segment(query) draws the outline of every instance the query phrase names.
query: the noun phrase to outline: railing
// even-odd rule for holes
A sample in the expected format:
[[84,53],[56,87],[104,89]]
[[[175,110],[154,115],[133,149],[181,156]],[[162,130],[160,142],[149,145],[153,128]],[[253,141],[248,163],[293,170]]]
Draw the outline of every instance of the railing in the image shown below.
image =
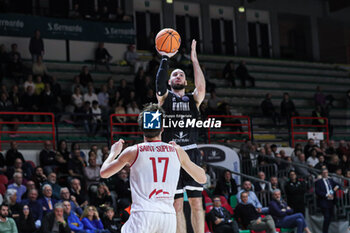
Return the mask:
[[[12,141],[23,143],[42,143],[47,140],[21,140],[15,138],[17,137],[13,137],[13,139],[9,140],[3,140],[2,137],[3,134],[11,134],[15,135],[22,134],[48,134],[52,135],[52,139],[48,141],[51,141],[54,149],[55,149],[56,142],[55,127],[55,117],[53,113],[41,112],[0,112],[0,118],[7,115],[14,116],[46,116],[51,117],[51,121],[47,122],[43,121],[34,122],[36,121],[0,121],[0,151],[1,149],[2,143],[8,143]],[[51,125],[51,130],[49,131],[33,131],[27,130],[28,131],[6,130],[2,131],[3,125]]]
[[[292,147],[294,147],[295,142],[305,142],[308,140],[306,139],[295,139],[295,135],[307,135],[309,131],[296,131],[295,127],[296,128],[300,127],[301,128],[325,128],[326,130],[326,132],[321,131],[326,135],[327,144],[329,140],[329,127],[328,118],[324,117],[302,117],[298,116],[300,117],[291,117],[291,133]],[[307,124],[302,124],[294,123],[294,120],[302,120],[300,119],[309,120],[323,120],[326,122],[325,123],[321,125]]]
[[[111,114],[110,117],[110,141],[112,145],[116,140],[114,140],[114,135],[141,135],[142,133],[142,132],[138,130],[138,123],[136,122],[128,122],[122,123],[114,122],[115,118],[118,117],[138,117],[138,114]],[[135,131],[121,131],[122,127],[127,127],[130,126],[136,126],[137,130]],[[115,126],[119,126],[120,128],[115,131]]]
[[[228,131],[217,131],[210,128],[208,128],[208,143],[210,144],[212,140],[211,135],[220,135],[218,134],[225,135],[248,135],[249,140],[253,139],[252,138],[252,133],[251,129],[252,129],[251,125],[251,121],[249,116],[243,116],[223,115],[208,115],[207,119],[212,118],[222,118],[225,120],[223,121],[228,121],[230,119],[237,119],[227,123],[226,122],[222,122],[221,126],[223,126],[221,128],[226,126],[230,127]],[[244,138],[240,139],[231,138],[227,140],[229,140],[232,142],[244,142],[245,140]],[[240,119],[246,120],[248,122],[246,123],[241,123]],[[243,127],[247,127],[247,131],[243,131]],[[238,122],[233,122],[236,121]]]

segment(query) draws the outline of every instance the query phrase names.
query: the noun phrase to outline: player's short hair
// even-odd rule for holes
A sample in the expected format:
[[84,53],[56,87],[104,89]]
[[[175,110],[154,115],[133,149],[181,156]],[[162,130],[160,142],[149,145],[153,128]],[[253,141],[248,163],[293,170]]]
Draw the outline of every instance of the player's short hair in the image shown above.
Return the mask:
[[[149,104],[145,104],[144,107],[143,111],[139,114],[138,118],[138,122],[140,129],[144,134],[145,137],[149,138],[153,138],[159,136],[162,131],[163,127],[162,124],[163,120],[163,116],[165,113],[163,109],[157,104],[151,103],[147,103]],[[144,123],[143,125],[144,117],[143,119],[144,113],[145,112],[156,112],[157,110],[162,114],[160,117],[161,126],[160,129],[144,129],[143,127]]]

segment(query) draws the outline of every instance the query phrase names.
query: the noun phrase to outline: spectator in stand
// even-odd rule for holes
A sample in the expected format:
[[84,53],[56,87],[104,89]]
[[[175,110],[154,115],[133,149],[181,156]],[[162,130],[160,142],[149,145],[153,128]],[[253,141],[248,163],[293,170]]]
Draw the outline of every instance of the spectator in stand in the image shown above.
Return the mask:
[[109,64],[113,57],[110,54],[107,50],[108,49],[104,48],[104,44],[105,43],[101,42],[98,44],[98,48],[95,51],[95,55],[96,69],[98,64],[102,64],[106,66],[107,70],[110,71],[110,66]]
[[333,154],[332,156],[331,154],[331,159],[329,163],[328,162],[327,167],[329,171],[329,172],[334,173],[338,168],[342,168],[340,166],[340,160],[337,154]]
[[99,183],[100,175],[100,169],[99,165],[98,167],[96,162],[97,156],[94,151],[90,151],[89,154],[89,166],[84,167],[84,179],[86,180],[86,184],[87,190],[96,191],[97,187]]
[[17,227],[19,232],[22,233],[32,233],[36,232],[36,228],[34,219],[33,218],[32,214],[28,205],[24,205],[21,209],[19,216],[16,220]]
[[325,157],[322,155],[320,155],[318,159],[320,161],[313,167],[316,169],[322,170],[323,169],[327,167],[325,160]]
[[0,44],[0,84],[2,81],[2,79],[6,72],[6,66],[9,60],[9,57],[5,47],[4,44]]
[[272,176],[270,177],[269,190],[271,194],[276,190],[279,189],[283,194],[282,190],[283,190],[279,182],[277,177],[276,176]]
[[85,87],[81,85],[80,81],[80,77],[81,76],[78,75],[74,76],[73,81],[73,83],[71,87],[71,92],[74,94],[75,91],[74,91],[76,87],[79,87],[81,91],[81,93],[85,93],[86,91]]
[[91,110],[93,115],[92,118],[92,127],[93,125],[92,135],[95,136],[98,132],[101,126],[102,122],[102,111],[99,105],[98,101],[94,100],[92,103],[92,107]]
[[235,181],[232,177],[232,175],[230,171],[229,170],[225,170],[221,177],[218,181],[216,187],[214,191],[214,194],[223,196],[228,200],[230,200],[230,197],[237,194],[238,190],[237,191],[237,186]]
[[12,188],[8,188],[6,191],[3,204],[4,203],[7,204],[9,208],[9,217],[11,217],[15,219],[15,220],[18,218],[21,211],[21,206],[19,202],[17,202],[17,190]]
[[71,154],[70,158],[71,158],[75,157],[73,156],[74,150],[78,150],[80,151],[80,155],[84,160],[84,161],[86,160],[87,161],[85,153],[82,151],[79,144],[75,142],[74,141],[71,145]]
[[72,95],[72,101],[74,105],[76,110],[80,109],[83,105],[84,102],[83,97],[81,93],[81,89],[79,87],[75,87],[74,92]]
[[68,201],[63,201],[63,204],[64,214],[67,218],[67,221],[70,228],[72,232],[77,233],[89,233],[85,231],[84,230],[84,226],[74,211],[72,211],[71,203]]
[[36,61],[39,56],[43,56],[44,54],[44,44],[40,34],[40,32],[37,28],[37,30],[35,30],[35,34],[34,35],[30,40],[29,46],[29,50],[31,54],[33,63]]
[[210,98],[208,100],[208,111],[211,113],[209,114],[214,114],[214,115],[218,112],[218,108],[220,101],[217,97],[215,90],[214,90],[210,92]]
[[72,10],[69,11],[68,16],[69,18],[74,19],[81,19],[82,17],[80,11],[79,4],[77,3],[75,3]]
[[40,76],[42,77],[44,82],[46,83],[50,81],[50,76],[47,69],[46,65],[43,62],[42,56],[38,56],[37,60],[32,66],[32,72],[34,76]]
[[15,59],[15,57],[16,55],[18,59],[21,63],[22,61],[20,52],[18,52],[18,45],[16,43],[12,43],[14,44],[11,44],[11,50],[8,54],[9,60],[11,61]]
[[[123,99],[120,99],[117,103],[117,104],[114,109],[114,113],[117,114],[126,114],[126,109],[125,111],[124,103]],[[117,123],[126,123],[126,119],[128,119],[124,116],[116,116],[115,119]],[[123,129],[122,126],[121,128]]]
[[25,162],[24,158],[22,154],[22,153],[18,151],[18,146],[17,142],[13,141],[10,144],[10,148],[11,149],[7,150],[5,160],[6,166],[9,167],[14,166],[15,160],[18,158],[20,158],[24,164]]
[[248,81],[251,82],[251,87],[255,87],[255,78],[250,75],[248,71],[246,66],[246,62],[243,60],[242,60],[236,70],[236,75],[241,81],[241,85],[244,89],[246,87],[246,83],[244,82]]
[[27,77],[27,79],[24,83],[24,90],[27,90],[28,86],[31,86],[32,88],[32,93],[30,94],[34,94],[35,92],[35,87],[36,87],[34,82],[33,81],[33,75],[31,74],[30,73]]
[[84,230],[89,230],[93,232],[103,233],[107,233],[108,231],[109,230],[104,230],[104,227],[101,220],[99,216],[99,214],[95,206],[87,206],[84,210],[84,211],[81,217],[82,220],[81,220],[84,226]]
[[45,233],[48,232],[68,233],[71,233],[71,229],[69,227],[67,220],[64,216],[63,209],[63,204],[61,203],[56,203],[54,207],[54,211],[50,213],[47,214],[43,219],[42,223],[41,232]]
[[[17,169],[18,170],[20,169],[24,172],[20,172],[22,173],[24,178],[29,179],[32,177],[32,169],[34,170],[31,166],[30,164],[26,164],[26,166],[25,166],[20,158],[17,158],[13,167],[10,167],[8,168],[6,173],[9,180],[11,180],[14,178],[13,176]],[[24,185],[26,183],[24,179],[23,182]]]
[[44,184],[49,184],[51,186],[52,190],[52,197],[57,200],[61,199],[60,198],[61,185],[57,184],[57,176],[55,172],[52,172],[48,174],[47,181],[42,184],[46,185]]
[[125,59],[128,65],[132,66],[135,73],[138,71],[139,67],[143,67],[144,70],[146,70],[147,63],[140,60],[139,57],[138,53],[136,51],[136,46],[133,44],[129,45],[128,44],[127,50],[124,55],[124,59]]
[[90,103],[89,101],[85,101],[83,107],[77,111],[77,112],[81,114],[79,117],[80,120],[84,127],[85,131],[88,136],[93,136],[93,134],[95,131],[97,125],[93,121],[92,108],[90,107]]
[[114,81],[112,77],[109,77],[107,81],[107,91],[109,95],[110,98],[113,98],[115,95],[116,89],[114,83]]
[[103,224],[104,228],[110,231],[110,233],[120,233],[121,227],[121,225],[120,218],[116,218],[115,215],[114,209],[111,207],[107,207],[109,208],[106,208],[103,219]]
[[109,97],[107,84],[103,84],[101,87],[101,89],[99,93],[98,94],[98,102],[102,110],[102,111],[107,112],[108,112],[109,108]]
[[38,228],[41,226],[41,222],[43,215],[43,208],[41,204],[37,199],[38,197],[38,193],[37,189],[30,189],[28,193],[28,199],[26,199],[21,202],[22,206],[26,205],[29,206],[31,212],[33,216],[33,218],[35,222],[36,227]]
[[[140,113],[140,109],[139,109],[137,104],[136,101],[132,101],[130,105],[127,109],[126,113],[129,114],[136,114],[138,115]],[[137,116],[133,116],[134,117],[128,117],[128,122],[133,123],[137,123]],[[131,130],[133,131],[137,131],[137,126],[131,126]]]
[[20,109],[20,101],[19,90],[18,85],[13,85],[8,97],[12,104],[15,111],[19,111]]
[[244,192],[248,192],[248,203],[252,204],[256,209],[259,213],[266,212],[267,212],[267,210],[266,208],[262,209],[263,208],[255,193],[252,190],[252,185],[250,181],[247,180],[243,182],[243,189],[240,190],[237,195],[237,199],[240,204],[242,202],[241,197],[241,193]]
[[125,98],[129,95],[130,91],[130,89],[127,85],[127,81],[124,79],[123,78],[120,82],[120,86],[117,89],[117,91],[119,91],[121,96],[124,98]]
[[316,166],[319,162],[318,158],[317,157],[317,151],[314,149],[311,150],[311,155],[307,160],[307,165],[311,167],[312,168]]
[[76,178],[73,178],[70,183],[70,190],[71,196],[74,196],[77,202],[81,208],[83,208],[88,205],[88,203],[86,193],[84,189],[82,189],[80,182],[80,180]]
[[272,118],[274,125],[280,124],[281,121],[280,116],[275,110],[275,108],[271,100],[272,96],[270,93],[267,93],[264,100],[262,101],[261,106],[262,112],[264,117],[268,117]]
[[85,88],[87,87],[88,83],[92,83],[93,81],[92,77],[87,66],[83,66],[82,69],[82,70],[79,76],[80,78],[80,84]]
[[134,79],[133,84],[134,84],[134,88],[137,98],[139,98],[139,99],[143,97],[146,90],[145,89],[144,83],[145,81],[145,72],[142,67],[140,67],[137,72]]
[[97,192],[92,194],[90,204],[96,206],[99,211],[100,209],[100,213],[104,208],[108,207],[112,207],[113,200],[109,189],[108,188],[106,184],[102,183],[101,182],[98,186]]
[[[159,67],[160,61],[157,55],[157,53],[153,52],[152,55],[152,59],[149,61],[148,66],[147,74],[151,76],[151,77],[155,77]],[[149,40],[153,43],[155,42],[154,37]],[[151,49],[154,50],[155,47],[153,45]],[[141,67],[140,67],[138,71],[139,72]],[[143,69],[140,70],[144,71]]]
[[21,198],[22,200],[22,201],[26,198],[28,197],[29,192],[31,189],[35,189],[36,188],[35,183],[33,180],[28,180],[26,184],[27,191],[23,194]]
[[[39,98],[39,110],[43,112],[54,112],[54,113],[58,111],[57,105],[57,101],[58,97],[54,95],[54,94],[51,89],[51,85],[49,83],[45,83],[44,89],[41,94]],[[50,119],[52,119],[49,117],[45,117]]]
[[35,93],[37,96],[41,96],[40,95],[45,88],[45,85],[43,81],[42,82],[42,78],[41,76],[37,76],[36,78],[35,87]]
[[74,149],[76,150],[72,151],[72,160],[71,158],[68,162],[68,172],[69,176],[76,178],[83,179],[83,173],[84,175],[83,169],[84,171],[85,163],[84,158],[81,157],[79,149]]
[[326,97],[323,93],[320,86],[317,86],[316,89],[316,93],[314,95],[314,100],[315,106],[320,106],[323,110],[326,105]]
[[[255,182],[254,185],[254,191],[257,192],[269,192],[269,188],[270,188],[268,184],[265,182],[258,181],[260,182]],[[266,181],[266,176],[264,172],[263,171],[259,171],[258,174],[258,178],[261,180]]]
[[220,196],[216,196],[213,198],[214,206],[213,208],[208,214],[209,221],[212,223],[214,233],[229,233],[227,232],[239,233],[239,230],[238,225],[236,221],[231,219],[232,217],[228,210],[221,206]]
[[9,207],[5,204],[1,204],[0,209],[0,233],[16,233],[18,232],[16,224],[13,218],[9,217],[8,218],[9,212]]
[[350,156],[350,151],[347,144],[346,144],[345,140],[340,140],[339,143],[337,150],[336,148],[337,155],[341,158],[343,155]]
[[66,201],[70,202],[70,204],[71,210],[79,216],[83,213],[82,209],[77,202],[75,196],[71,196],[70,193],[69,189],[66,187],[62,187],[60,193],[60,201]]
[[304,178],[309,177],[311,175],[308,168],[306,167],[308,166],[305,160],[305,155],[304,153],[300,153],[297,158],[297,159],[296,163],[297,162],[303,166],[296,166],[295,169],[296,173],[300,176]]
[[34,170],[33,180],[35,183],[35,187],[39,190],[40,190],[43,184],[47,179],[46,175],[44,174],[43,169],[41,166],[37,166]]
[[122,169],[118,174],[118,176],[115,184],[116,190],[115,190],[118,197],[118,202],[122,205],[120,206],[125,206],[124,208],[128,206],[131,202],[131,198],[130,183],[128,176],[129,176],[127,171],[125,170],[127,169]]
[[307,226],[303,215],[300,213],[293,214],[293,209],[292,209],[288,206],[286,202],[281,199],[281,194],[280,190],[275,190],[273,193],[273,198],[270,203],[269,205],[269,209],[270,213],[272,216],[276,225],[276,227],[281,228],[297,228],[297,233],[303,233],[304,231],[307,233],[311,233],[311,232]]
[[[312,113],[312,117],[326,117],[326,116],[322,110],[321,106],[319,105],[317,105],[313,111]],[[312,124],[315,125],[325,125],[326,121],[325,119],[313,119]],[[324,128],[322,127],[318,127],[317,130],[321,132],[322,132]]]
[[7,66],[7,71],[10,78],[14,80],[16,84],[19,84],[21,80],[26,72],[27,69],[26,68],[23,64],[18,54],[14,54],[10,59]]
[[246,229],[257,231],[266,231],[266,233],[276,233],[275,223],[274,222],[273,218],[269,215],[262,217],[260,215],[252,204],[248,203],[248,199],[249,193],[247,192],[242,192],[241,194],[241,198],[242,202],[237,205],[234,212],[235,213],[235,217],[236,219],[240,219],[243,226]]
[[54,205],[59,201],[52,197],[52,189],[51,185],[47,184],[44,184],[42,188],[42,191],[43,197],[38,200],[42,206],[43,210],[43,216],[44,216],[49,213],[53,211]]
[[93,101],[97,101],[98,103],[98,98],[94,91],[94,89],[92,85],[88,85],[88,92],[83,95],[83,98],[84,102],[89,102],[92,106]]
[[[38,96],[34,94],[35,86],[34,88],[31,86],[27,86],[26,91],[21,97],[20,102],[21,108],[23,111],[30,112],[34,112],[39,110],[38,106],[39,106]],[[28,116],[23,116],[23,120],[33,121],[33,116],[27,115]]]
[[302,179],[298,179],[298,178],[295,171],[290,171],[288,175],[289,179],[284,187],[286,195],[288,205],[293,209],[295,213],[302,213],[305,217],[305,212],[304,195],[307,191],[306,183]]
[[14,183],[9,185],[8,188],[8,189],[12,189],[16,190],[17,202],[21,202],[22,198],[22,195],[26,192],[27,188],[22,184],[23,180],[23,176],[22,173],[16,172],[15,172],[13,176],[14,178]]
[[[294,103],[290,98],[289,94],[288,93],[284,93],[283,95],[283,99],[281,102],[281,117],[282,117],[286,118],[287,122],[288,125],[290,121],[290,118],[295,116],[299,116],[299,114],[296,110]],[[299,124],[301,122],[298,120],[295,121]]]
[[70,158],[70,154],[67,147],[67,142],[64,140],[60,140],[58,144],[58,149],[56,154],[56,158],[58,165],[58,169],[60,173],[64,173],[64,174],[68,173],[67,164],[68,166],[68,161]]
[[236,77],[235,68],[234,64],[232,60],[231,60],[227,62],[223,70],[222,74],[222,78],[226,80],[230,83],[232,87],[236,87],[235,80]]
[[40,166],[43,167],[44,171],[45,174],[49,174],[55,170],[57,168],[56,153],[52,148],[52,144],[51,141],[47,140],[44,144],[44,149],[40,152],[39,156],[40,160]]
[[335,196],[336,191],[340,188],[340,184],[337,183],[332,179],[328,177],[328,170],[323,168],[322,173],[322,178],[316,181],[315,186],[315,193],[316,191],[318,205],[321,209],[322,213],[324,216],[324,218],[322,230],[323,233],[328,233],[329,226],[334,212],[334,206],[336,202],[336,194]]
[[304,153],[307,158],[311,156],[311,151],[317,147],[317,145],[315,143],[314,139],[309,139],[307,144],[305,145],[304,149]]

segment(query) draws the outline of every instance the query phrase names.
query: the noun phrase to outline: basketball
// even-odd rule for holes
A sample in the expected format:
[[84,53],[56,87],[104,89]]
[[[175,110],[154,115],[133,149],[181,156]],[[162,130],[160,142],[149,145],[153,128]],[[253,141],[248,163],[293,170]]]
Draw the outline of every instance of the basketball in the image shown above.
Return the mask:
[[181,44],[181,38],[178,32],[173,29],[169,28],[165,28],[158,33],[155,39],[155,42],[157,50],[163,52],[168,53],[172,53],[176,52],[179,48]]

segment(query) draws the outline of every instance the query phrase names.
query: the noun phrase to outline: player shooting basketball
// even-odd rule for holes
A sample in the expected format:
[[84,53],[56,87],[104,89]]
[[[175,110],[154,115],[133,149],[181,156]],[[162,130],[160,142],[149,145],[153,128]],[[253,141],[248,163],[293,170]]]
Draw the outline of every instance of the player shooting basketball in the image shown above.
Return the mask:
[[[200,183],[206,183],[206,176],[204,170],[192,162],[185,151],[175,143],[168,144],[161,141],[161,134],[164,128],[154,129],[149,129],[145,128],[144,119],[147,113],[151,118],[151,123],[158,118],[158,122],[161,122],[161,108],[155,104],[151,104],[140,113],[139,118],[139,125],[144,134],[144,143],[138,144],[127,148],[122,152],[124,141],[121,139],[112,146],[110,154],[103,164],[100,172],[102,178],[107,178],[120,171],[125,165],[130,164],[130,184],[132,196],[131,214],[128,220],[123,226],[121,230],[122,233],[137,233],[141,232],[146,233],[176,233],[176,216],[173,204],[180,171],[180,166],[195,180]],[[115,159],[119,154],[119,158]]]
[[[191,60],[193,65],[195,86],[193,93],[185,93],[185,88],[187,85],[186,76],[183,70],[179,69],[175,69],[171,74],[168,81],[168,59],[177,53],[168,53],[157,50],[163,56],[160,65],[156,78],[156,92],[159,105],[163,108],[167,116],[172,116],[171,121],[191,119],[198,119],[200,115],[199,111],[199,107],[204,99],[206,87],[204,76],[199,64],[196,51],[196,41],[193,39],[191,47]],[[175,202],[174,204],[177,216],[177,233],[186,233],[186,224],[183,209],[183,194],[185,190],[187,194],[191,208],[191,220],[193,229],[195,233],[203,233],[205,224],[204,217],[204,213],[202,205],[202,194],[203,186],[194,180],[183,170],[181,169],[179,181],[175,197]],[[165,129],[162,138],[164,142],[174,141],[182,147],[187,153],[192,161],[200,166],[201,156],[196,144],[198,140],[198,128],[169,128]],[[171,88],[170,92],[167,88],[167,82]]]

